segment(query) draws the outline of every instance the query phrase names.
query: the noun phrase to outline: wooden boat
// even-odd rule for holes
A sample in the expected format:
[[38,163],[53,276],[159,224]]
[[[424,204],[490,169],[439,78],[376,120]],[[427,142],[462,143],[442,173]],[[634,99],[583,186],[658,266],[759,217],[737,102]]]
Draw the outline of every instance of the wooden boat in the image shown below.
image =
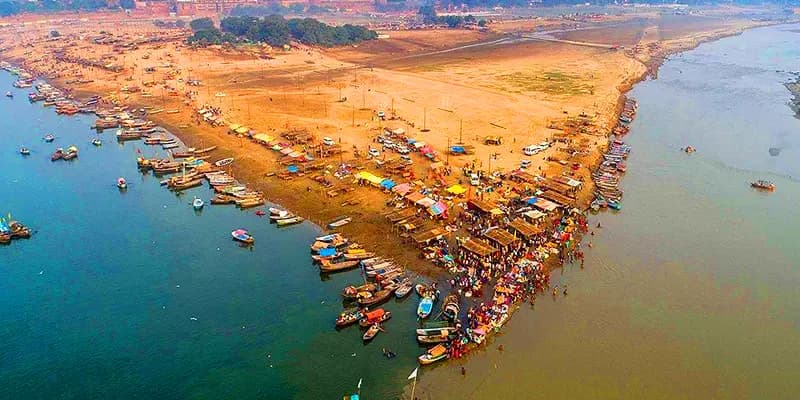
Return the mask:
[[319,268],[321,272],[335,272],[347,270],[354,268],[358,265],[358,261],[345,261],[333,263],[331,262],[322,261]]
[[773,191],[776,189],[776,185],[773,182],[765,180],[758,180],[750,183],[751,187],[762,190]]
[[442,307],[442,315],[448,319],[455,320],[458,316],[460,309],[460,296],[454,292],[445,297]]
[[[268,209],[271,215],[272,215],[280,214],[288,211],[284,210],[283,210],[273,207],[268,208]],[[317,238],[317,240],[321,240],[323,239]],[[324,237],[331,236],[332,235],[328,235]]]
[[224,158],[226,159],[222,159],[215,162],[214,163],[217,167],[221,167],[226,166],[231,164],[234,160],[233,158]]
[[247,244],[252,244],[254,243],[254,239],[246,230],[242,229],[239,229],[232,231],[231,234],[234,240]]
[[399,286],[395,291],[395,296],[398,298],[403,298],[410,294],[413,289],[413,282],[409,278],[399,285]]
[[292,213],[288,211],[284,211],[278,214],[271,214],[270,216],[270,220],[275,221],[286,219],[295,218],[296,216]]
[[421,299],[418,306],[417,310],[417,314],[419,318],[423,319],[429,316],[433,309],[434,298],[427,295]]
[[371,341],[378,333],[381,329],[380,325],[376,323],[368,328],[368,330],[363,334],[362,339],[365,341]]
[[29,149],[25,147],[21,147],[19,151],[21,155],[30,155],[30,151]]
[[416,329],[416,334],[421,336],[432,335],[439,335],[442,331],[446,331],[448,334],[456,332],[456,328],[452,325],[450,321],[433,321],[431,322],[425,322],[422,327]]
[[328,224],[328,229],[333,229],[338,228],[347,224],[351,222],[353,218],[347,217],[340,217],[333,221]]
[[391,318],[392,315],[390,311],[387,311],[381,308],[375,310],[364,313],[363,317],[359,321],[359,325],[362,327],[367,327],[372,325],[381,323]]
[[63,158],[64,152],[62,148],[57,148],[57,149],[51,156],[51,161],[55,161]]
[[30,229],[17,221],[8,221],[8,230],[5,232],[10,235],[12,239],[24,238],[28,238],[32,235]]
[[244,209],[256,207],[263,205],[265,203],[264,199],[259,197],[260,198],[254,198],[238,200],[235,201],[237,206],[242,209]]
[[423,365],[427,365],[448,358],[447,349],[444,345],[440,344],[429,349],[425,353],[418,357],[419,363]]
[[62,158],[64,160],[70,160],[76,158],[78,155],[78,151],[77,147],[73,146],[71,146],[63,153]]
[[116,133],[116,137],[118,141],[139,140],[142,138],[142,134],[137,132],[127,132],[121,129],[119,129]]
[[443,334],[438,335],[434,335],[422,336],[418,335],[417,338],[418,342],[423,344],[446,343],[452,341],[455,337],[455,335],[449,334]]
[[202,199],[195,197],[193,200],[192,205],[194,209],[195,210],[199,210],[203,208],[204,207],[204,203]]
[[196,155],[204,154],[212,151],[216,149],[218,147],[216,146],[211,146],[201,149],[195,150],[192,152]]
[[173,143],[169,144],[162,144],[162,149],[167,150],[176,148],[180,147],[180,145],[176,143]]
[[348,299],[356,299],[360,293],[365,292],[374,292],[378,290],[378,285],[371,283],[367,283],[359,286],[350,285],[342,289],[341,294],[343,298]]
[[371,306],[384,303],[389,300],[392,294],[392,291],[383,289],[377,292],[368,297],[363,297],[358,299],[358,303],[362,306]]
[[386,275],[392,272],[398,271],[401,269],[397,266],[393,266],[391,267],[375,270],[370,270],[366,272],[367,276],[370,277],[374,277],[380,275]]
[[364,252],[362,253],[358,253],[346,254],[345,253],[344,258],[348,260],[361,260],[371,258],[375,256],[375,254],[371,252]]
[[339,314],[337,318],[335,323],[337,327],[341,327],[350,325],[360,320],[364,316],[364,312],[358,308],[352,308],[346,310]]
[[116,184],[117,186],[120,190],[124,190],[127,189],[127,183],[125,179],[121,177],[118,179]]
[[170,186],[170,189],[176,191],[180,191],[195,187],[202,186],[202,179],[191,179],[183,181],[179,180],[175,183]]
[[295,216],[295,217],[287,219],[283,219],[276,221],[276,224],[280,227],[281,227],[302,223],[304,220],[304,218]]

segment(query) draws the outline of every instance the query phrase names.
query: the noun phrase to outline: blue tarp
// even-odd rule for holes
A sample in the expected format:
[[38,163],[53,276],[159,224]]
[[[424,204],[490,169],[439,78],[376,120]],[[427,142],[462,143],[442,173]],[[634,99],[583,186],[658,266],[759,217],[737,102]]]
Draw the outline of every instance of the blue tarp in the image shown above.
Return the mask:
[[325,248],[320,250],[319,250],[318,254],[323,257],[327,257],[334,256],[336,253],[336,249],[334,248]]
[[381,186],[386,189],[390,189],[389,190],[396,186],[396,183],[390,179],[385,179],[381,182]]
[[298,167],[294,165],[291,165],[287,167],[288,172],[293,173],[297,173],[299,171]]
[[531,197],[525,200],[528,205],[532,205],[536,203],[537,199],[536,197]]
[[463,146],[451,146],[449,150],[453,153],[466,153],[466,152]]

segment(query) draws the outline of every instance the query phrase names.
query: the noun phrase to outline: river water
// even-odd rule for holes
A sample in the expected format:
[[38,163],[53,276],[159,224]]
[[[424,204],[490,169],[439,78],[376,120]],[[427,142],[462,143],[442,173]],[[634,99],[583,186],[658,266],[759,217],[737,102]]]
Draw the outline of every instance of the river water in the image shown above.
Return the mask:
[[[619,215],[607,213],[590,218],[591,225],[602,224],[596,235],[585,237],[584,246],[591,242],[584,268],[569,266],[554,274],[554,282],[569,285],[569,296],[540,297],[534,308],[525,304],[486,351],[476,353],[465,360],[424,370],[415,393],[419,398],[635,399],[794,399],[800,391],[800,289],[800,249],[797,245],[800,189],[800,122],[787,105],[790,95],[783,83],[795,80],[787,71],[800,71],[800,25],[761,28],[704,45],[672,58],[661,67],[657,79],[637,84],[630,95],[639,101],[639,113],[626,140],[633,148],[622,185],[625,191],[624,210]],[[760,193],[749,188],[750,180],[771,179],[779,186],[775,193]],[[698,152],[689,156],[678,149],[692,144]],[[781,149],[779,156],[770,156],[770,147]]]
[[[414,297],[383,306],[395,315],[370,345],[363,345],[358,326],[336,331],[333,323],[342,306],[339,289],[362,280],[357,270],[334,275],[323,280],[310,261],[308,246],[321,231],[308,223],[280,230],[252,213],[225,206],[207,206],[198,214],[189,206],[195,194],[208,201],[212,193],[207,187],[192,189],[180,198],[159,185],[158,178],[137,173],[135,160],[137,143],[117,144],[112,130],[99,134],[105,144],[97,148],[91,145],[93,116],[58,117],[53,110],[25,100],[26,90],[11,89],[12,76],[1,73],[0,88],[13,91],[17,98],[0,100],[0,214],[8,213],[37,231],[32,238],[0,247],[0,399],[182,399],[331,398],[354,392],[361,377],[365,398],[390,398],[400,392],[421,351],[409,331],[416,321]],[[80,148],[80,157],[70,162],[50,162],[49,155],[57,148],[73,144]],[[257,242],[251,250],[238,247],[230,238],[231,230],[242,227],[250,230]],[[130,188],[123,194],[114,185],[118,176],[127,177]],[[384,346],[399,354],[389,361],[381,353]],[[51,131],[58,137],[54,143],[44,143],[41,138]],[[16,153],[23,144],[33,152],[27,158]],[[154,151],[142,149],[149,157]]]
[[[14,90],[18,98],[0,100],[0,208],[37,230],[33,238],[0,248],[0,399],[79,399],[146,398],[173,399],[333,398],[352,391],[363,377],[363,398],[388,399],[398,396],[421,351],[409,331],[415,320],[413,300],[386,304],[395,315],[372,344],[362,345],[358,328],[334,331],[333,320],[340,308],[339,289],[361,279],[355,270],[323,280],[308,260],[308,245],[321,230],[308,223],[281,231],[251,213],[225,206],[209,207],[195,215],[189,204],[193,195],[210,198],[210,190],[198,187],[180,198],[160,187],[156,178],[135,172],[135,144],[118,145],[107,131],[102,148],[90,146],[92,117],[58,117],[52,110],[24,101],[24,90]],[[623,184],[626,191],[623,213],[592,217],[603,225],[588,252],[585,267],[569,266],[554,275],[554,282],[569,285],[569,296],[540,297],[534,308],[526,304],[484,351],[476,352],[467,359],[422,369],[416,395],[425,398],[568,398],[572,399],[793,398],[800,388],[800,304],[798,300],[800,252],[796,245],[799,185],[789,177],[800,176],[800,121],[792,117],[784,84],[800,58],[800,35],[787,26],[759,29],[703,46],[667,61],[656,80],[640,83],[631,94],[639,100],[641,111],[627,140],[634,148]],[[249,229],[258,241],[252,250],[238,248],[228,233],[239,226]],[[77,161],[50,163],[49,156],[56,146],[81,148]],[[776,180],[778,191],[768,194],[751,191],[747,182],[758,177]],[[113,185],[119,175],[128,178],[130,189],[122,194]],[[398,352],[398,358],[387,360],[380,354],[383,346]],[[44,144],[40,138],[50,131],[59,136],[54,144]],[[677,149],[692,143],[699,151],[690,157]],[[24,144],[34,152],[26,159],[15,152]],[[9,89],[14,79],[2,73],[0,87]],[[780,156],[770,157],[768,148],[781,148]]]

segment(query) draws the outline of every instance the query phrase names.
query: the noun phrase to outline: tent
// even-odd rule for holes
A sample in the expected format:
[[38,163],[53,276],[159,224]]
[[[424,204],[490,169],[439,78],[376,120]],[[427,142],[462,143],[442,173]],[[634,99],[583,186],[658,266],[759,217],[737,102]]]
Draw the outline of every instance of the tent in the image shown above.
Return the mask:
[[429,210],[430,213],[437,216],[446,213],[447,209],[447,205],[440,201],[430,207]]
[[363,171],[361,171],[356,174],[356,178],[360,180],[365,180],[369,182],[374,185],[381,185],[383,178],[377,176],[369,172]]
[[408,192],[412,190],[411,184],[407,183],[403,183],[395,186],[391,189],[393,192],[398,194],[402,196],[407,194]]
[[383,188],[389,190],[396,186],[396,183],[390,179],[384,179],[380,184]]
[[433,200],[427,197],[423,197],[423,198],[416,201],[415,203],[420,206],[428,208],[431,207],[437,203]]
[[254,140],[260,143],[265,144],[266,144],[272,141],[274,139],[270,136],[262,133],[263,134],[255,134],[253,137]]
[[318,255],[322,257],[331,257],[335,255],[336,255],[337,251],[335,248],[323,248],[318,251]]
[[446,191],[450,193],[455,195],[459,195],[464,193],[468,190],[459,184],[454,184],[446,189]]
[[287,171],[291,173],[297,173],[299,170],[297,166],[295,165],[290,165],[287,167]]

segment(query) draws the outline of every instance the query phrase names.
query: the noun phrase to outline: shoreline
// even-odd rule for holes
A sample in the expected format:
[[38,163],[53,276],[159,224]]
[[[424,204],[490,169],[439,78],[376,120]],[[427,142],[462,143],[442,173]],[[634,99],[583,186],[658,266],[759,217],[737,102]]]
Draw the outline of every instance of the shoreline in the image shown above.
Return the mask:
[[[268,201],[286,206],[316,224],[324,232],[325,221],[342,214],[343,206],[338,206],[325,196],[324,191],[306,191],[303,187],[309,183],[304,179],[295,179],[291,181],[282,181],[275,177],[262,178],[271,169],[269,164],[276,165],[278,161],[272,155],[268,155],[269,160],[257,160],[253,159],[246,163],[236,163],[233,168],[236,176],[242,177],[242,182],[263,193]],[[339,231],[380,255],[398,259],[409,265],[414,265],[413,271],[430,276],[443,274],[442,270],[428,262],[418,263],[419,251],[405,244],[396,245],[399,240],[396,235],[387,234],[380,238],[379,233],[385,233],[385,220],[382,212],[369,216],[371,208],[353,215],[365,218]],[[744,33],[744,29],[733,32],[723,33],[701,39],[689,47],[679,47],[665,52],[647,61],[639,61],[646,66],[646,71],[631,81],[623,83],[617,102],[616,113],[608,116],[612,121],[619,116],[628,93],[636,84],[654,75],[669,56],[691,50],[701,44]],[[172,119],[185,116],[183,110],[173,116],[164,114],[148,116],[147,118],[166,128],[189,146],[196,147],[213,144],[205,141],[212,141],[219,128],[195,127],[182,128]],[[258,145],[246,140],[240,143],[241,149],[237,150],[220,146],[214,154],[215,158],[238,157],[242,154],[268,154]],[[591,155],[593,160],[590,170],[596,170],[601,160],[601,154],[608,146],[607,142]],[[371,201],[380,201],[386,197],[381,193],[368,188],[366,195],[358,193]],[[130,105],[137,107],[152,103],[131,101]],[[583,191],[591,193],[594,187],[593,182]],[[363,225],[373,225],[373,229],[365,229]],[[555,257],[550,257],[550,264],[555,264]],[[219,144],[225,145],[226,141],[220,139]],[[520,308],[516,302],[512,310]],[[312,198],[308,199],[310,193],[317,194]],[[613,135],[608,135],[609,140],[613,140]],[[766,26],[760,25],[746,29]],[[77,91],[75,93],[91,93]],[[339,198],[337,203],[345,199]]]

